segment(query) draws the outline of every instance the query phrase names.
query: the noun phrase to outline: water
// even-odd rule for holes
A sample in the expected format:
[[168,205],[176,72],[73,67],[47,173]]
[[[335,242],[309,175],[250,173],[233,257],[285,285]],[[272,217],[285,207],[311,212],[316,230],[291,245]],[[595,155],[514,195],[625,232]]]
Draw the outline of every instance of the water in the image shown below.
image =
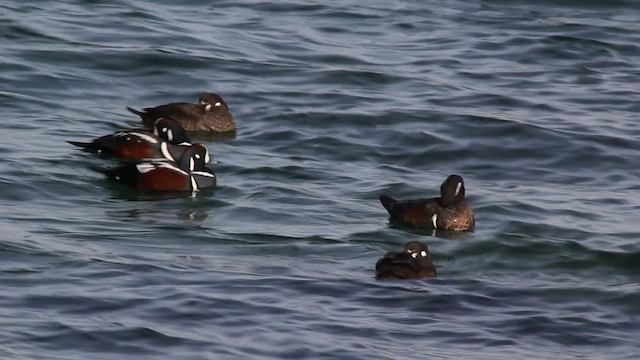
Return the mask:
[[[640,357],[639,139],[640,7],[632,1],[596,2],[426,1],[244,2],[193,2],[11,1],[0,4],[0,96],[4,133],[0,148],[0,218],[0,359],[439,359],[636,359]],[[176,101],[195,101],[204,90],[222,94],[238,121],[236,138],[199,137],[215,156],[219,187],[193,197],[142,195],[107,182],[87,167],[114,163],[76,150],[64,140],[85,140],[139,124],[124,106],[145,107]],[[435,196],[442,180],[452,172],[465,176],[468,198],[476,213],[477,231],[465,234],[417,232],[391,227],[377,197],[382,191],[400,198]],[[373,268],[377,258],[411,240],[425,241],[434,254],[439,279],[399,282],[374,280]]]

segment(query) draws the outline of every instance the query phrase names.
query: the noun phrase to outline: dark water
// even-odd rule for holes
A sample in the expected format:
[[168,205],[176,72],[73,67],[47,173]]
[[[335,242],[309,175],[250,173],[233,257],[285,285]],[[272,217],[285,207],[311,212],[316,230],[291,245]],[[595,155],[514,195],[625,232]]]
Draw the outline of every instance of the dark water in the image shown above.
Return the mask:
[[[586,359],[640,359],[640,86],[640,4],[630,1],[536,1],[435,1],[229,2],[187,1],[139,2],[89,1],[10,1],[0,4],[0,105],[3,123],[0,170],[0,359]],[[124,106],[144,107],[174,101],[195,101],[202,91],[220,92],[238,119],[237,137],[230,139],[201,138],[213,151],[220,186],[213,191],[171,198],[140,195],[106,182],[87,166],[112,164],[72,148],[65,140],[83,140],[139,124]],[[477,230],[470,234],[418,233],[392,228],[376,196],[384,191],[401,198],[435,196],[442,180],[451,172],[464,175],[469,199],[476,212]],[[439,279],[383,283],[372,279],[375,260],[412,239],[428,242],[438,267]]]

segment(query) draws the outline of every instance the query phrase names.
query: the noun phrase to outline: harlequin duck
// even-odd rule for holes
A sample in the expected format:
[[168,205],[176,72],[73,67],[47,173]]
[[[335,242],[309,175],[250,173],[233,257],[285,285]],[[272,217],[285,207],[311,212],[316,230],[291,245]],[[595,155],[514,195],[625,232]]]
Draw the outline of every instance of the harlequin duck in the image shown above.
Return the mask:
[[67,141],[71,144],[80,147],[84,150],[92,153],[103,154],[116,155],[126,159],[130,159],[139,160],[149,158],[165,158],[174,162],[181,157],[190,144],[190,140],[186,132],[179,123],[171,119],[165,118],[160,118],[155,123],[153,132],[141,129],[116,132],[112,134],[106,135],[88,142]]
[[417,228],[436,229],[441,229],[455,231],[472,231],[475,226],[475,221],[473,212],[465,199],[465,191],[464,182],[461,176],[457,175],[451,175],[441,184],[441,195],[439,198],[427,199],[420,199],[399,201],[385,195],[380,195],[380,201],[390,214],[390,219],[394,222],[411,225]]
[[232,131],[236,129],[235,121],[227,105],[221,97],[216,94],[211,93],[203,94],[200,98],[198,104],[182,103],[172,103],[155,107],[144,108],[142,112],[128,107],[129,111],[141,117],[145,126],[150,127],[157,118],[166,117],[172,118],[179,122],[186,130],[191,131],[226,132]]
[[111,180],[124,183],[141,191],[156,192],[189,191],[193,193],[201,189],[213,187],[216,185],[216,176],[212,171],[204,166],[209,160],[208,148],[201,144],[196,144],[188,147],[177,164],[167,161],[157,161],[153,160],[127,164],[109,169],[92,168],[106,175]]
[[378,260],[375,267],[377,279],[415,279],[427,277],[433,278],[437,276],[437,272],[433,262],[432,256],[427,246],[423,243],[416,241],[412,241],[405,244],[403,252],[396,253],[391,251]]

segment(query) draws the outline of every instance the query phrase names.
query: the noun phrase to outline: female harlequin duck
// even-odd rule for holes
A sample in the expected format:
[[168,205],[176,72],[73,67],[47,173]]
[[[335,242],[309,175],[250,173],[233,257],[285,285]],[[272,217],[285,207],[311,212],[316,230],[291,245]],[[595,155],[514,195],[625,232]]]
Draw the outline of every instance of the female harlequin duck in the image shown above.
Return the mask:
[[437,272],[427,245],[417,241],[412,241],[405,244],[403,252],[395,253],[391,251],[378,260],[375,267],[377,279],[415,279],[428,277],[433,278],[437,276]]
[[141,191],[160,192],[189,191],[193,193],[201,189],[213,187],[216,185],[216,175],[204,165],[210,160],[207,148],[201,144],[196,144],[188,147],[177,164],[167,161],[145,161],[136,163],[126,164],[109,169],[92,168],[106,175],[111,180],[124,183]]
[[473,231],[475,224],[474,214],[472,210],[465,199],[465,191],[464,182],[461,176],[457,175],[451,175],[441,184],[441,197],[430,199],[420,199],[399,201],[385,195],[380,195],[380,201],[390,214],[390,219],[394,222],[411,225],[417,228],[436,229],[441,229],[455,231]]
[[183,154],[190,144],[190,140],[186,132],[179,123],[171,119],[165,118],[160,118],[155,123],[153,133],[146,130],[135,130],[121,131],[106,135],[88,142],[83,142],[67,141],[71,144],[80,147],[86,151],[99,154],[106,154],[119,156],[126,159],[140,160],[148,158],[165,158],[172,161],[176,161],[181,158]]
[[202,95],[199,100],[198,104],[182,103],[172,103],[155,107],[144,108],[142,112],[128,107],[129,111],[140,116],[145,126],[150,127],[157,118],[164,117],[172,118],[179,122],[186,130],[191,131],[226,132],[232,131],[236,129],[235,121],[227,105],[219,95],[211,93]]

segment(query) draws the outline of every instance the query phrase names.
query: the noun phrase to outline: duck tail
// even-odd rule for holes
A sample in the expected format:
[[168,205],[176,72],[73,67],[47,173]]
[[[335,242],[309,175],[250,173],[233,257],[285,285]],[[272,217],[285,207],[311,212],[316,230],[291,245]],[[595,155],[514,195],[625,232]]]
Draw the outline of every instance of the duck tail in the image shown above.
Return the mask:
[[130,112],[139,116],[141,116],[145,113],[140,111],[127,106],[126,109]]
[[89,142],[83,142],[71,141],[67,141],[67,143],[68,143],[75,146],[85,148],[90,147],[91,143]]
[[97,172],[106,175],[108,175],[110,170],[109,168],[100,167],[91,165],[87,167],[92,171]]
[[380,201],[387,211],[391,214],[398,202],[397,200],[391,197],[384,194],[383,194],[379,196]]

